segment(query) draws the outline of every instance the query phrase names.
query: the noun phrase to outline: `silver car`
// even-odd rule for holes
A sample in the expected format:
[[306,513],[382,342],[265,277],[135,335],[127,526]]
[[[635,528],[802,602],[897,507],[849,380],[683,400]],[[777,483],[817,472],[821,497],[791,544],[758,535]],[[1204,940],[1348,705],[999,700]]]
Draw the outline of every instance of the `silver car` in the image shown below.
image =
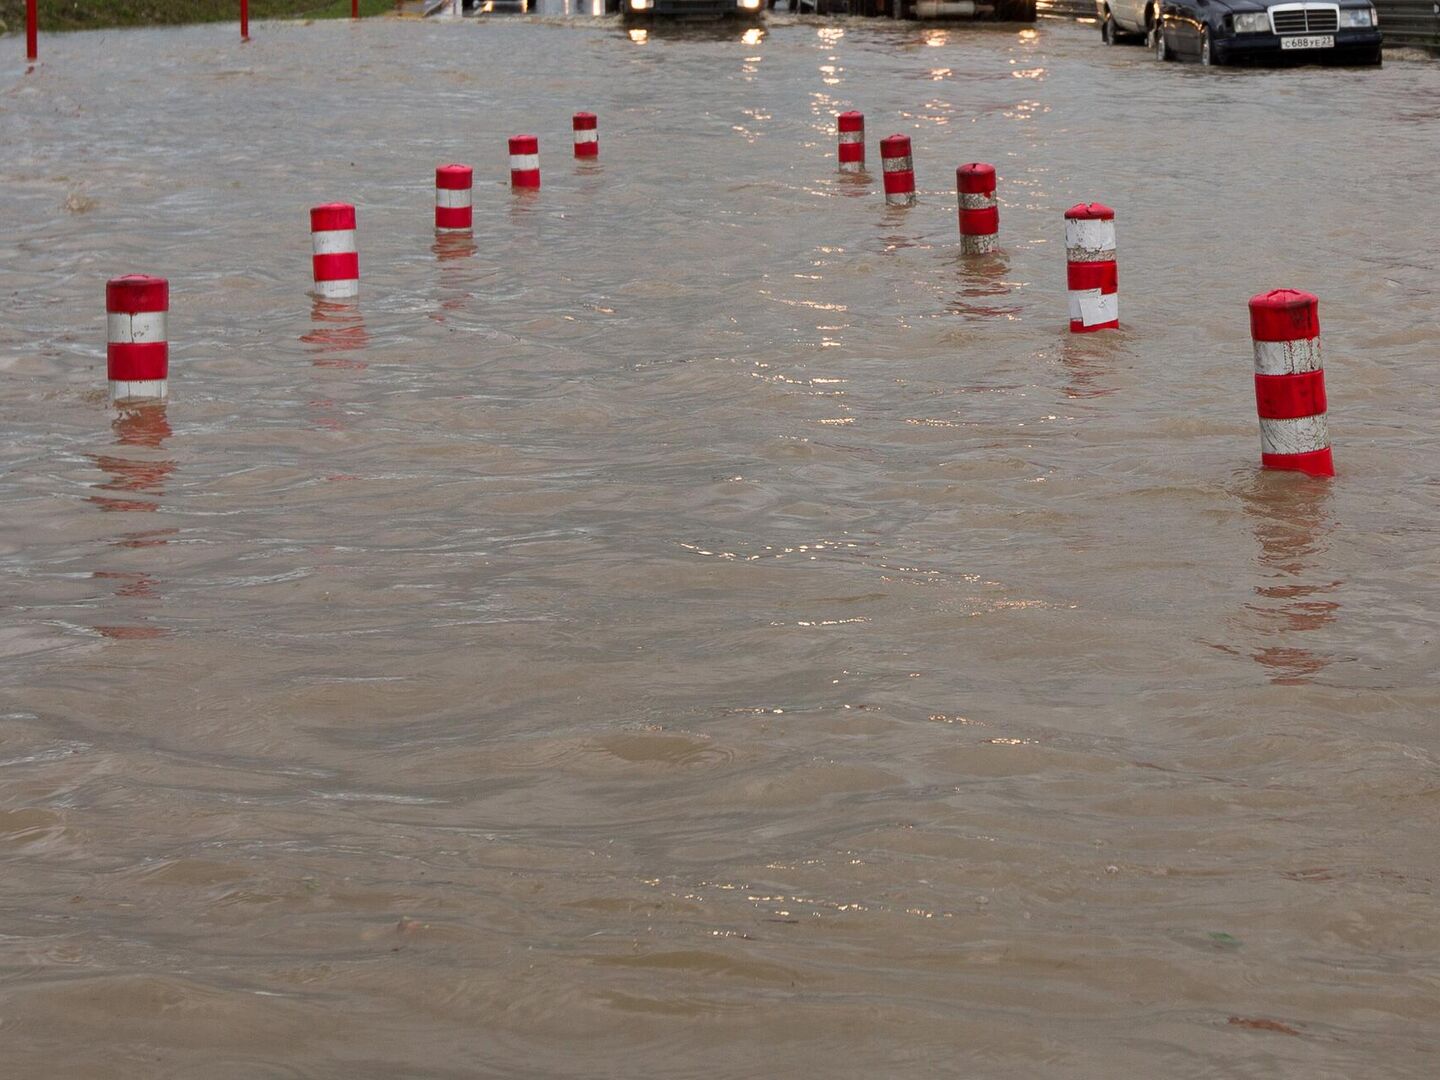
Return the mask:
[[1159,0],[1096,0],[1098,18],[1100,22],[1102,39],[1107,44],[1116,44],[1125,40],[1142,40],[1148,43],[1152,41],[1152,33],[1157,22],[1160,4]]

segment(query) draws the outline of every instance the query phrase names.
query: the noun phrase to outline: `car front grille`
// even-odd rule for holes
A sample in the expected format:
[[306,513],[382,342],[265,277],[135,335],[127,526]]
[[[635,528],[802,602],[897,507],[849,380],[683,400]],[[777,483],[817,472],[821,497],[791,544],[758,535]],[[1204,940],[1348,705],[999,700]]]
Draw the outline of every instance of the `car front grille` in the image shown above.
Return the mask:
[[1275,34],[1334,33],[1338,28],[1338,13],[1332,8],[1306,8],[1270,12]]

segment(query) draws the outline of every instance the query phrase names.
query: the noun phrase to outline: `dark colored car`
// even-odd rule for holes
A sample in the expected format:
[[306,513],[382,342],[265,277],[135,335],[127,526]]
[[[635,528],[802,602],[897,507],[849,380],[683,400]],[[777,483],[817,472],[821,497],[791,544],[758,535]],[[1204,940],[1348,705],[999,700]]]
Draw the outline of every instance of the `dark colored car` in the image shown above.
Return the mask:
[[1197,58],[1202,64],[1217,65],[1263,59],[1379,65],[1382,40],[1375,9],[1368,0],[1341,0],[1332,3],[1312,2],[1263,3],[1258,0],[1158,0],[1158,15],[1151,30],[1150,44],[1160,61],[1182,56]]

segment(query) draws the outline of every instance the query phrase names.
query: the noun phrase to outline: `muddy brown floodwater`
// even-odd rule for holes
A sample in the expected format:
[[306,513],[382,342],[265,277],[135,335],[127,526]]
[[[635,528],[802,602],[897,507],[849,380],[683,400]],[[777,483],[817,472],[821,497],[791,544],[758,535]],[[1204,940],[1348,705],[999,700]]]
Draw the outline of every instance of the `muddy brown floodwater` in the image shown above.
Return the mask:
[[[1208,71],[1101,46],[1092,27],[934,27],[773,20],[766,31],[631,35],[611,19],[259,24],[243,50],[231,26],[46,37],[41,68],[0,81],[0,446],[3,721],[0,725],[0,1053],[6,1080],[904,1077],[1421,1078],[1440,1052],[1438,479],[1440,67],[1412,59],[1377,70]],[[1246,299],[1280,285],[1320,295],[1337,478],[1260,473]],[[172,284],[170,404],[119,412],[105,402],[103,282],[127,271],[165,274]],[[1062,209],[1093,198],[1118,209],[1122,332],[1073,338],[1065,330]],[[354,309],[311,301],[307,207],[338,198],[359,205],[362,297]],[[894,130],[913,136],[920,205],[887,210],[877,177],[836,174],[832,114],[864,110],[872,142]],[[957,255],[953,169],[976,158],[999,166],[1003,254],[967,263]],[[432,234],[433,166],[456,159],[477,166],[474,243]],[[507,190],[506,136],[538,132],[545,186],[532,198]],[[600,114],[600,164],[572,162],[568,118],[578,108]]]

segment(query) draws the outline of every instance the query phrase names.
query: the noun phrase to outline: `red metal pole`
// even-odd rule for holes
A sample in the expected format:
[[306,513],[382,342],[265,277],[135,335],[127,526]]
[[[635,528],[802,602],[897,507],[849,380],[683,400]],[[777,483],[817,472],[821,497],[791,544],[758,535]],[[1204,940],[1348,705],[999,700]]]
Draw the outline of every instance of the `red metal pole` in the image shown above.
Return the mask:
[[38,20],[37,0],[27,0],[26,6],[27,28],[27,60],[34,61],[38,58],[37,27]]
[[359,0],[352,0],[351,4],[352,12],[352,19],[358,19],[359,15]]
[[240,0],[240,29],[242,42],[249,42],[249,4],[248,0]]

